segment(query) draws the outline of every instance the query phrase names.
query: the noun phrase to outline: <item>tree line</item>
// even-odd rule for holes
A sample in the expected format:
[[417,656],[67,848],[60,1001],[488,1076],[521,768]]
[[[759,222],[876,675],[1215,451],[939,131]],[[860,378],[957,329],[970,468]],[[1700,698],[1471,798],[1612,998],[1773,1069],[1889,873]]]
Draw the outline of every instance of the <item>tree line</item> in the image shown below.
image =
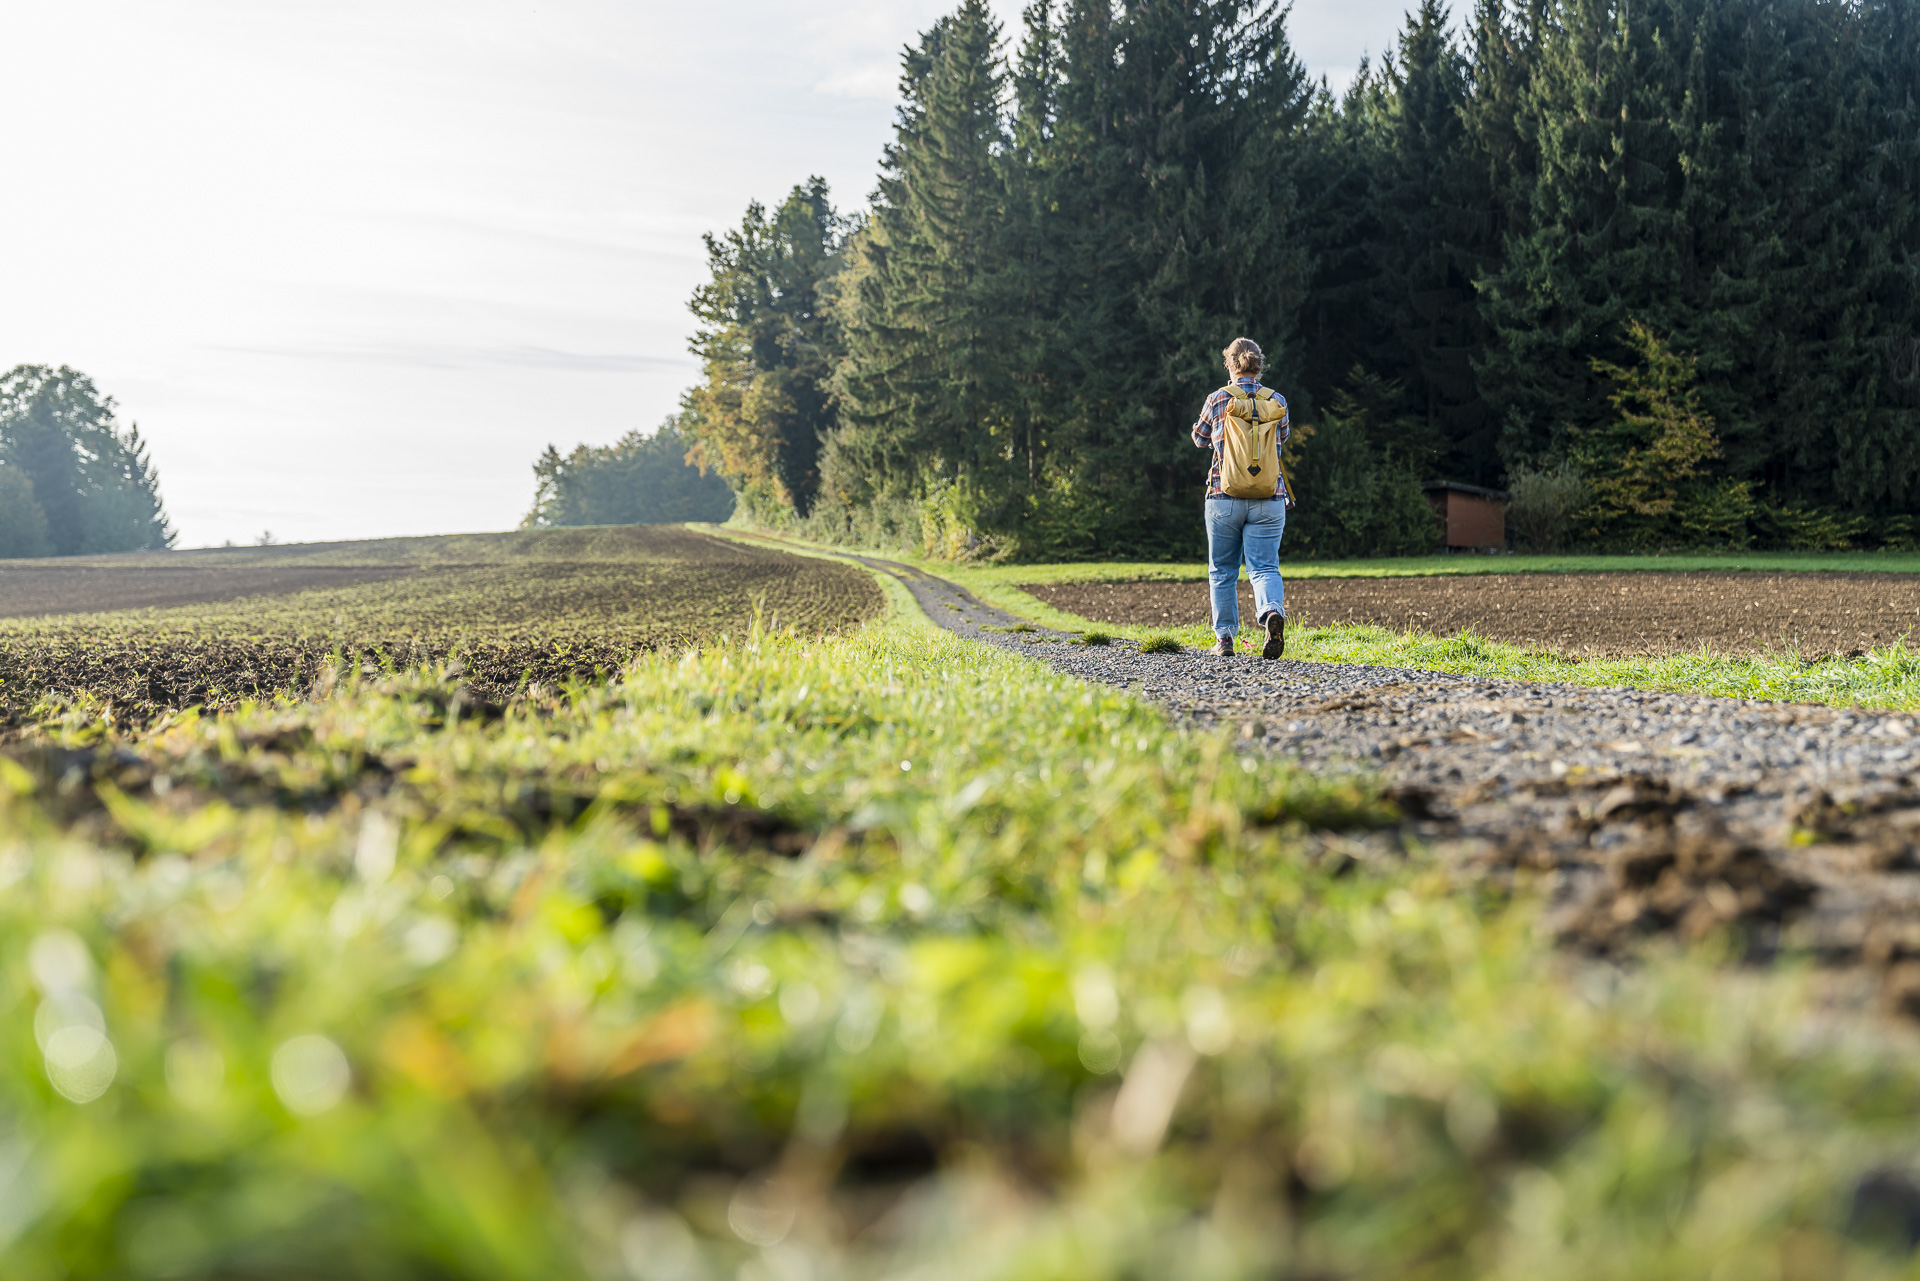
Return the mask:
[[1016,33],[1002,33],[983,0],[966,0],[905,52],[897,120],[868,209],[843,217],[818,178],[707,242],[711,279],[691,300],[703,375],[678,416],[694,463],[723,474],[752,518],[840,538],[908,540],[951,554],[1191,556],[1203,467],[1184,430],[1221,375],[1218,351],[1238,333],[1260,340],[1298,426],[1290,463],[1302,494],[1289,546],[1329,554],[1420,550],[1433,537],[1419,485],[1436,477],[1513,489],[1518,522],[1537,541],[1593,545],[1903,545],[1912,539],[1920,475],[1920,0],[1481,0],[1455,33],[1436,0],[1410,13],[1390,52],[1338,95],[1309,81],[1288,42],[1282,8],[1233,0],[1035,0]]
[[723,522],[731,516],[735,505],[734,495],[720,475],[697,470],[687,463],[689,443],[680,433],[676,419],[670,418],[652,434],[633,430],[610,446],[594,447],[581,444],[564,457],[550,444],[535,463],[536,491],[533,507],[522,522],[522,528],[685,522]]
[[87,376],[70,368],[22,365],[0,376],[0,558],[55,556],[168,548],[176,539],[160,498],[158,476],[137,425],[123,427],[116,421],[114,400],[101,394]]

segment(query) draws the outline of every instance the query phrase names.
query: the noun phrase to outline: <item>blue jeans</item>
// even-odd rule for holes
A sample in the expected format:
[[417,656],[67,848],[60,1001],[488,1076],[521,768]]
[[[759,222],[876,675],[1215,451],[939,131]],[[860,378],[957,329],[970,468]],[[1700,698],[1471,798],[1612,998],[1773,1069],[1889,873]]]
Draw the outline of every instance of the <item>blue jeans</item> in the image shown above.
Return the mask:
[[1237,580],[1243,559],[1247,567],[1254,595],[1256,618],[1262,620],[1273,611],[1285,616],[1283,583],[1278,568],[1278,553],[1286,518],[1286,505],[1280,498],[1257,500],[1209,497],[1204,504],[1208,538],[1213,629],[1218,637],[1234,637],[1239,631]]

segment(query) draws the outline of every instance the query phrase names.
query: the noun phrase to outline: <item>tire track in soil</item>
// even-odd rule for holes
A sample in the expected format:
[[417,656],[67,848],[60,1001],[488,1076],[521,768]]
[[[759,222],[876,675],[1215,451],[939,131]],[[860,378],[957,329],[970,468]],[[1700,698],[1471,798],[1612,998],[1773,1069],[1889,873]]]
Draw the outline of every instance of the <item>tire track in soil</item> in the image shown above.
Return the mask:
[[1058,630],[1004,631],[1027,621],[981,602],[959,585],[894,561],[854,558],[901,581],[936,624],[963,637],[1029,654],[1067,672],[1142,694],[1193,726],[1239,726],[1239,749],[1291,758],[1314,770],[1375,770],[1384,776],[1407,821],[1393,834],[1321,838],[1316,855],[1340,866],[1403,855],[1409,841],[1421,843],[1475,882],[1545,890],[1549,924],[1564,942],[1586,953],[1618,957],[1640,939],[1669,933],[1690,940],[1731,927],[1753,961],[1785,951],[1810,955],[1836,971],[1835,997],[1879,1000],[1889,1011],[1920,1019],[1920,727],[1912,715],[1711,697],[1487,679],[1416,670],[1203,654],[1143,654],[1130,642],[1087,648]]

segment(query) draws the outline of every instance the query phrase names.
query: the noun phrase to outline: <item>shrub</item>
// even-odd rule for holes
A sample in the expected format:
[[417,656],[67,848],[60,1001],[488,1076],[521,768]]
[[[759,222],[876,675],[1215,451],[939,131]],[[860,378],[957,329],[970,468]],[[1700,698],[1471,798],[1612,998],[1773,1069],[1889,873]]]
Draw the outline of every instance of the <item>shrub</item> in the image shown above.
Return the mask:
[[[1359,557],[1421,554],[1435,550],[1441,542],[1439,520],[1421,488],[1420,477],[1412,461],[1388,442],[1399,438],[1392,423],[1380,424],[1374,410],[1344,391],[1315,427],[1299,426],[1288,454],[1299,459],[1289,474],[1300,504],[1290,516],[1286,545],[1294,554],[1312,557]],[[1365,382],[1358,370],[1351,380]]]
[[1748,482],[1711,478],[1707,465],[1723,456],[1714,418],[1705,411],[1698,386],[1697,358],[1680,352],[1643,322],[1629,320],[1622,334],[1639,359],[1629,367],[1595,359],[1590,366],[1615,384],[1607,397],[1617,416],[1609,423],[1574,435],[1575,454],[1591,478],[1592,499],[1582,517],[1596,541],[1627,547],[1690,546],[1742,547],[1748,543],[1753,503]]
[[1563,461],[1556,466],[1535,468],[1519,464],[1509,470],[1507,518],[1508,527],[1528,549],[1538,552],[1555,552],[1559,550],[1590,496],[1590,490],[1581,472],[1571,462]]
[[[1843,551],[1852,549],[1869,528],[1867,519],[1816,507],[1797,500],[1790,503],[1763,502],[1754,509],[1752,522],[1764,547],[1789,550]],[[1890,530],[1896,541],[1906,530]]]
[[1863,535],[1881,550],[1898,551],[1909,551],[1920,549],[1920,538],[1916,538],[1916,523],[1913,517],[1908,515],[1899,515],[1871,522]]

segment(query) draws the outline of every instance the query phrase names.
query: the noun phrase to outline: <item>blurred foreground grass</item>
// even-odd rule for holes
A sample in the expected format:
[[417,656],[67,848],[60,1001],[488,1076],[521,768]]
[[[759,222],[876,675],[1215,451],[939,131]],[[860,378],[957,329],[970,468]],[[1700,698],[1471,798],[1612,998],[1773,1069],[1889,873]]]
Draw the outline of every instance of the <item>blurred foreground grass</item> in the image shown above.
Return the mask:
[[1527,908],[1459,887],[1432,861],[1357,843],[1392,814],[1363,783],[1302,775],[1174,730],[1145,705],[933,629],[887,584],[895,614],[840,640],[771,639],[637,659],[624,677],[469,715],[454,671],[357,686],[116,738],[78,712],[0,764],[0,1275],[53,1277],[690,1278],[966,1277],[1865,1278],[1904,1274],[1902,1203],[1855,1196],[1863,1175],[1908,1166],[1920,1140],[1920,1062],[1893,1032],[1824,1013],[1795,975],[1726,972],[1710,951],[1606,970],[1554,954]]

